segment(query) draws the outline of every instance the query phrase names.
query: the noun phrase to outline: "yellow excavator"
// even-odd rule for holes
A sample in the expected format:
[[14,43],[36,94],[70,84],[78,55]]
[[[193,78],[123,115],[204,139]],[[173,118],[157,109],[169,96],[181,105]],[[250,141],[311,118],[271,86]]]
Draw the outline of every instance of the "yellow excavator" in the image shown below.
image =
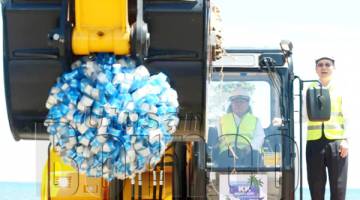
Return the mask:
[[[50,144],[48,150],[48,159],[43,170],[41,192],[41,199],[90,200],[147,199],[249,199],[290,200],[295,199],[295,192],[300,183],[301,189],[301,170],[297,165],[302,162],[294,137],[294,126],[293,83],[296,78],[293,74],[292,45],[285,41],[277,49],[221,49],[219,31],[212,21],[217,18],[218,10],[214,8],[209,0],[36,0],[7,0],[2,3],[4,46],[4,75],[7,109],[10,127],[15,140],[50,140],[44,124],[47,113],[45,105],[50,89],[60,75],[71,70],[71,64],[82,56],[105,52],[120,55],[131,55],[138,63],[146,65],[151,73],[162,72],[170,77],[172,87],[177,90],[180,106],[179,113],[180,123],[171,143],[162,158],[155,168],[137,176],[133,179],[107,181],[103,178],[87,176],[74,167],[64,163],[56,150]],[[228,99],[233,89],[240,86],[250,88],[252,92],[253,111],[261,122],[264,135],[263,141],[258,150],[260,158],[253,160],[253,156],[248,157],[251,161],[248,166],[234,161],[239,155],[229,154],[230,162],[222,162],[219,157],[219,144],[222,138],[219,129],[219,118],[228,111]]]

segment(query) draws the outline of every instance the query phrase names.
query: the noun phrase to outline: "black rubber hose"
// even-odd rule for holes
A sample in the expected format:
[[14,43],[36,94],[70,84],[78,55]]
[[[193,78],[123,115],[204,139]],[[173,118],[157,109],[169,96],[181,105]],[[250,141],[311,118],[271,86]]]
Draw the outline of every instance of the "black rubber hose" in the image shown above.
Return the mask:
[[131,200],[135,200],[135,182],[134,178],[131,178]]
[[156,200],[157,184],[156,173],[156,167],[153,172],[153,200]]
[[164,156],[161,161],[160,170],[160,177],[159,184],[160,182],[159,193],[159,200],[163,199],[162,198],[162,196],[164,181]]
[[142,176],[140,172],[138,175],[138,200],[142,200]]

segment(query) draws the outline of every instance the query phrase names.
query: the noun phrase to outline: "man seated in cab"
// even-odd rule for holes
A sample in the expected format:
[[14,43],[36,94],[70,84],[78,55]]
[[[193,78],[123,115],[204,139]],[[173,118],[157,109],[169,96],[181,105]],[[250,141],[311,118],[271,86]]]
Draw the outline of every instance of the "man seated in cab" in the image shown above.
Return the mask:
[[263,166],[263,162],[260,151],[264,141],[265,134],[260,121],[252,112],[250,104],[251,98],[249,89],[238,87],[229,97],[230,104],[225,115],[220,118],[220,131],[218,147],[219,158],[218,161],[218,166],[227,168],[240,167],[258,167]]

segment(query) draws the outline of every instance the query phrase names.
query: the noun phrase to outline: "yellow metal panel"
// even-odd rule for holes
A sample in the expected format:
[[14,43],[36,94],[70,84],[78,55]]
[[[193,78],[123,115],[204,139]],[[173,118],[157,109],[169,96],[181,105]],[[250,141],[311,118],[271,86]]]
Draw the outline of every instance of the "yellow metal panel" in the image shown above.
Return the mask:
[[[41,193],[41,200],[49,200],[47,199],[55,200],[84,200],[82,199],[91,200],[104,200],[108,199],[108,182],[101,178],[94,178],[88,177],[83,174],[79,174],[78,171],[71,166],[64,163],[59,155],[55,151],[51,150],[49,161],[50,167],[48,168],[48,161],[43,170]],[[50,198],[48,198],[48,192],[50,189]],[[48,169],[51,171],[49,173]]]
[[[82,199],[91,200],[104,200],[108,199],[108,195],[109,183],[101,178],[95,178],[87,177],[83,174],[79,174],[78,171],[71,166],[64,163],[56,151],[51,150],[49,159],[50,167],[49,166],[50,172],[48,170],[48,161],[46,164],[43,171],[41,191],[41,199],[44,200],[84,200]],[[172,199],[172,166],[165,166],[164,172],[163,199],[168,200]],[[142,199],[152,199],[152,193],[153,179],[152,172],[147,172],[142,174],[143,185],[142,188]],[[129,180],[126,180],[124,187],[124,199],[130,199],[131,195],[131,185]],[[69,187],[60,187],[60,178],[68,178],[69,183]],[[171,156],[166,156],[164,160],[167,163],[174,162]],[[167,155],[172,155],[174,150],[170,147],[166,152]],[[157,178],[159,183],[159,169],[157,169]],[[157,190],[157,198],[159,195],[159,184]],[[50,198],[48,198],[48,191],[50,188]],[[136,196],[138,193],[137,186],[136,188]],[[49,179],[50,183],[47,183]]]
[[130,51],[130,28],[128,22],[128,9],[127,0],[75,0],[75,27],[72,36],[72,43],[73,53],[79,55],[86,55],[95,52],[112,52],[118,55],[127,55]]

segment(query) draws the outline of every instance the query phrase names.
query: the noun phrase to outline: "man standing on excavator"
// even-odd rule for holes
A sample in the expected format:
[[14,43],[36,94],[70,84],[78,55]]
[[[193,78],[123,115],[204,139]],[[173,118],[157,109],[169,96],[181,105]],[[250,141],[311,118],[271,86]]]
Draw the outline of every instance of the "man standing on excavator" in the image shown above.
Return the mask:
[[[329,90],[331,102],[331,115],[330,120],[321,122],[308,121],[307,128],[307,135],[306,158],[307,164],[308,180],[311,196],[313,200],[324,200],[325,187],[327,178],[326,169],[328,169],[330,184],[331,200],[345,200],[347,179],[348,161],[348,143],[344,128],[345,122],[343,112],[342,95],[338,84],[335,84],[333,77],[333,73],[335,69],[335,59],[328,57],[321,57],[316,60],[316,72],[323,87],[327,88]],[[314,83],[311,87],[316,87],[318,83]]]

